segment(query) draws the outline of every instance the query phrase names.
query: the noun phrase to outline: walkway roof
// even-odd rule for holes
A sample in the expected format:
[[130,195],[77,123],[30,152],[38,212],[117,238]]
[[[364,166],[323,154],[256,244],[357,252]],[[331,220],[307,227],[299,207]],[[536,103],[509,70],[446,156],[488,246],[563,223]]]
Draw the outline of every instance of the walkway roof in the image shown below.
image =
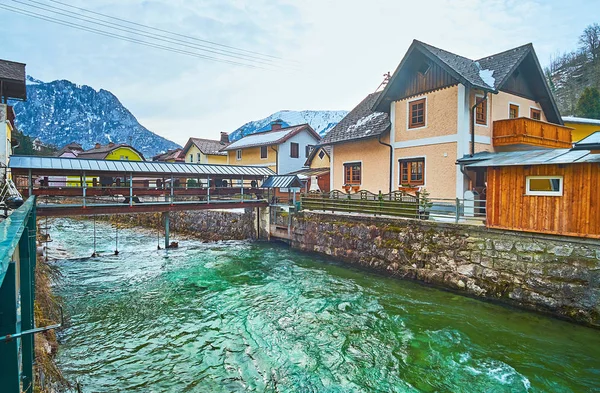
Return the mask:
[[268,177],[263,183],[262,186],[264,188],[294,188],[303,187],[301,180],[295,175],[277,175]]
[[194,164],[159,162],[88,159],[32,156],[10,156],[9,166],[14,174],[27,174],[30,168],[34,174],[42,174],[58,176],[63,175],[79,175],[83,173],[98,175],[102,174],[111,175],[129,173],[140,176],[140,175],[190,177],[218,176],[228,178],[261,178],[275,174],[269,167],[253,166]]

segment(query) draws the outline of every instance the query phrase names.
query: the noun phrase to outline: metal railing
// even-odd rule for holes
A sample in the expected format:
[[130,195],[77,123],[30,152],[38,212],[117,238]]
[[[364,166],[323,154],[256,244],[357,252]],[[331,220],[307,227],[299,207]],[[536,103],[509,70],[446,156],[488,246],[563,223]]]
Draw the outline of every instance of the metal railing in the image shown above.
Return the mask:
[[419,193],[412,194],[402,191],[396,191],[388,194],[374,193],[365,190],[352,194],[341,191],[335,190],[327,193],[313,192],[301,194],[300,198],[302,210],[365,214],[377,216],[387,216],[451,222],[480,222],[486,219],[486,209],[485,200],[432,198],[427,195]]

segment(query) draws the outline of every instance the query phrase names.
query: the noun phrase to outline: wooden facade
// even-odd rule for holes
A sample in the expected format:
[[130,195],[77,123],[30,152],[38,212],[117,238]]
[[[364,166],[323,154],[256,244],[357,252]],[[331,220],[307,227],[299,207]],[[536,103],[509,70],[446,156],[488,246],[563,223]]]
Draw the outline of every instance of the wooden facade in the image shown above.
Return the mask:
[[[592,238],[600,239],[600,163],[574,163],[574,164],[489,167],[487,175],[487,226],[493,228]],[[536,196],[526,195],[526,176],[563,176],[563,196]]]
[[493,147],[521,144],[543,147],[554,148],[572,148],[571,133],[571,128],[525,117],[493,121]]

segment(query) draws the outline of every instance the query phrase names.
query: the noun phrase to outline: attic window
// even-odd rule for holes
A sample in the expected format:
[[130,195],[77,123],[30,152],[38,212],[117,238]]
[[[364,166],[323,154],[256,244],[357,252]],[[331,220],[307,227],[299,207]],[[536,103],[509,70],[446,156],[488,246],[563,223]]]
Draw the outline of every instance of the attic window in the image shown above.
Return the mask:
[[530,117],[535,120],[541,120],[541,110],[534,108],[530,108]]
[[425,76],[431,67],[431,66],[427,61],[423,61],[420,65],[418,69],[418,71],[421,75]]
[[321,160],[324,158],[325,154],[323,150],[321,150],[318,155]]

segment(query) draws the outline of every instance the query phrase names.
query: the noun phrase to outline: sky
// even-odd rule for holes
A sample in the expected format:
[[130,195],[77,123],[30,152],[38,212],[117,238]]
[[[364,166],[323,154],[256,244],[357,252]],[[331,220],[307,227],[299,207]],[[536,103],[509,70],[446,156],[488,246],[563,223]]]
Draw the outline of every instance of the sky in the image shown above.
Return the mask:
[[[231,132],[246,122],[263,118],[279,110],[350,110],[381,83],[384,73],[394,71],[414,38],[466,57],[474,59],[532,42],[542,66],[554,55],[575,49],[580,34],[587,25],[600,22],[600,1],[476,0],[258,0],[60,0],[64,3],[158,28],[280,58],[276,66],[260,64],[262,69],[222,63],[148,47],[32,18],[0,8],[4,37],[0,51],[0,58],[24,62],[28,74],[43,81],[62,79],[110,91],[150,130],[183,145],[190,136],[218,139],[221,131]],[[0,0],[0,5],[13,9],[24,9],[65,19],[69,18],[32,8],[49,6],[67,8],[50,0]]]

